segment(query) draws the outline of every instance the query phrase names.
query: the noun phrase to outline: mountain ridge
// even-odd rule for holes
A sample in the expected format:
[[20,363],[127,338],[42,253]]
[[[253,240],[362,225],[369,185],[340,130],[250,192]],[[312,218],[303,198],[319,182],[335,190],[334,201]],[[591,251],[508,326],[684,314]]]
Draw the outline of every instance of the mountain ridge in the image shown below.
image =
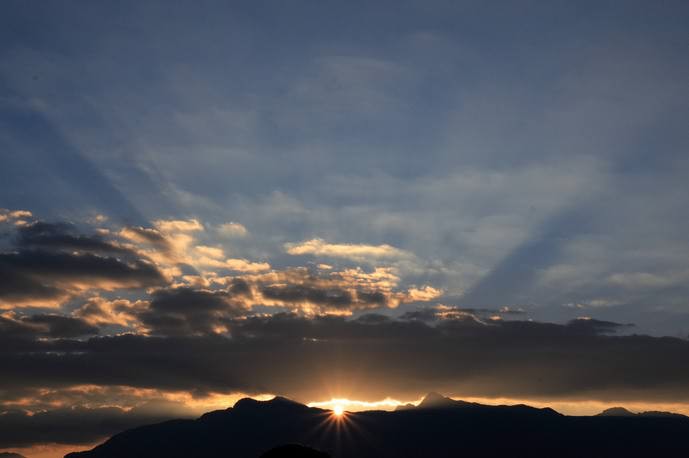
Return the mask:
[[270,450],[289,444],[299,444],[329,454],[332,458],[415,457],[448,457],[460,456],[481,457],[516,456],[542,457],[611,456],[689,456],[689,417],[612,416],[568,417],[549,408],[537,408],[525,405],[491,406],[449,399],[436,393],[430,393],[417,407],[393,411],[372,411],[349,413],[340,418],[333,416],[331,411],[307,406],[282,397],[262,402],[245,397],[230,408],[209,412],[194,420],[174,420],[124,431],[89,451],[70,453],[65,458],[119,458],[125,456],[135,458],[256,458]]
[[632,412],[627,409],[623,407],[612,407],[601,412],[596,416],[628,417],[655,417],[678,418],[689,418],[687,416],[677,413],[662,411],[647,411],[636,413]]

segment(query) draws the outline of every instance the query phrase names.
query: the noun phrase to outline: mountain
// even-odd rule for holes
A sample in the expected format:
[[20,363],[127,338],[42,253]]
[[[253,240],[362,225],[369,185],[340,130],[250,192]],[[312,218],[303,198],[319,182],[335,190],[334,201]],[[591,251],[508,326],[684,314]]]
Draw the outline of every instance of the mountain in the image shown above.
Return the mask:
[[455,400],[445,397],[438,393],[434,392],[428,393],[417,406],[411,403],[400,405],[395,408],[396,411],[419,409],[435,409],[454,408],[462,406],[464,407],[479,406],[479,404],[471,403],[459,400]]
[[280,446],[270,450],[259,457],[261,458],[330,458],[329,454],[308,447],[297,444],[288,444],[286,445]]
[[630,417],[655,417],[678,418],[682,418],[689,419],[687,416],[675,413],[660,411],[647,411],[638,413],[634,413],[622,407],[614,407],[605,410],[597,415],[598,416]]
[[456,401],[449,398],[443,396],[435,392],[431,392],[424,397],[421,402],[417,407],[418,408],[428,409],[429,408],[442,408],[453,407],[459,405],[459,403],[466,404],[462,401]]
[[636,414],[622,407],[611,407],[596,415],[599,416],[603,416],[624,417],[632,417],[636,415]]
[[349,413],[342,418],[334,417],[330,411],[308,407],[282,397],[262,402],[247,398],[237,402],[233,408],[208,413],[195,420],[175,420],[124,431],[90,451],[71,453],[66,458],[257,458],[277,448],[284,453],[276,456],[301,456],[285,454],[294,449],[279,447],[285,444],[301,444],[326,453],[335,458],[427,457],[432,458],[468,457],[477,458],[514,456],[519,457],[662,457],[689,456],[689,417],[624,416],[571,417],[562,415],[551,409],[539,409],[524,405],[508,406],[490,406],[451,400],[432,393],[417,407],[390,412],[380,411]]
[[22,455],[17,453],[9,452],[0,452],[0,458],[27,458]]

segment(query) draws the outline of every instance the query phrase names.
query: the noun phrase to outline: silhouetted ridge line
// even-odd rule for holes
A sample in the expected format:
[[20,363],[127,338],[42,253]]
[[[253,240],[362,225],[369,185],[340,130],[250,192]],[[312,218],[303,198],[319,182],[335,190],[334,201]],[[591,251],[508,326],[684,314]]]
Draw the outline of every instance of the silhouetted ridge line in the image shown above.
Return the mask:
[[676,413],[660,411],[648,411],[637,413],[632,412],[622,407],[613,407],[605,410],[596,416],[623,417],[655,417],[678,418],[689,418],[684,415]]
[[563,415],[549,408],[541,409],[525,405],[505,406],[491,406],[452,400],[431,392],[418,407],[404,408],[393,412],[377,411],[350,413],[338,419],[328,410],[313,408],[279,397],[266,402],[243,398],[232,408],[208,413],[196,420],[176,420],[124,431],[90,451],[68,454],[67,458],[257,458],[275,448],[278,453],[301,452],[303,447],[326,453],[333,458],[378,458],[421,457],[444,458],[463,456],[474,458],[520,456],[533,458],[616,457],[660,457],[689,456],[689,418],[681,416],[657,416],[649,415],[573,417]]

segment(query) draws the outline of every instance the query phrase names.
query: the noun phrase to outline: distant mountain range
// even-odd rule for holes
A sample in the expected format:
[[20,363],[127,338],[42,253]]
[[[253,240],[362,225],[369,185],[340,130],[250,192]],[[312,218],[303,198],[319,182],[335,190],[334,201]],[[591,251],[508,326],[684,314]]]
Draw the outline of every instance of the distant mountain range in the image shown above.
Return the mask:
[[689,418],[683,415],[675,413],[660,411],[647,411],[638,413],[634,413],[622,407],[614,407],[605,410],[597,415],[598,416],[630,417],[658,417],[681,418]]
[[208,413],[195,420],[174,420],[133,429],[118,434],[90,451],[70,453],[65,458],[237,458],[326,457],[339,458],[466,457],[470,458],[499,457],[561,458],[566,457],[689,457],[689,417],[659,412],[635,414],[621,408],[609,409],[597,416],[585,417],[565,416],[549,408],[540,409],[524,405],[506,406],[490,406],[449,399],[432,392],[417,406],[402,406],[393,412],[377,411],[350,413],[339,419],[327,410],[311,408],[282,397],[262,402],[248,398],[240,400],[233,408]]

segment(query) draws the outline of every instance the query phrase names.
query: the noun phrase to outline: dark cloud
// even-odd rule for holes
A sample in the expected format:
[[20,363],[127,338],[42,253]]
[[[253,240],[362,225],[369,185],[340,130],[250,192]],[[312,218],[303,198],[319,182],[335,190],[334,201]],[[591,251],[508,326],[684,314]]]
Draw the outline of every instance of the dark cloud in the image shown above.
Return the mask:
[[41,314],[11,318],[0,316],[0,331],[6,336],[25,338],[45,337],[58,338],[71,338],[98,334],[98,328],[79,318],[68,317],[59,315]]
[[306,269],[295,268],[275,273],[268,274],[263,278],[254,279],[255,286],[267,303],[280,303],[287,307],[312,312],[327,313],[334,312],[338,313],[394,306],[402,295],[391,291],[389,285],[377,282],[373,275],[361,271],[357,271],[358,276],[348,276],[340,272],[331,274],[326,276],[316,275]]
[[[388,395],[410,399],[432,388],[462,396],[498,396],[519,398],[689,401],[689,369],[681,362],[689,358],[689,342],[683,339],[608,335],[609,331],[621,328],[618,324],[593,320],[577,320],[564,325],[523,321],[513,321],[482,323],[475,320],[443,320],[433,327],[418,321],[403,321],[372,316],[356,320],[330,316],[310,319],[291,314],[277,314],[270,317],[255,316],[230,321],[232,338],[216,335],[189,337],[150,337],[131,335],[93,338],[87,341],[64,340],[47,342],[37,341],[20,351],[6,346],[0,354],[0,362],[3,372],[0,390],[30,385],[125,385],[174,390],[264,392],[281,393],[305,400],[328,396],[328,384],[323,380],[333,380],[346,395],[361,399],[379,399]],[[213,295],[200,299],[192,295],[200,310],[215,311],[224,306]],[[160,307],[172,311],[181,306],[176,295],[167,292],[160,299]],[[197,329],[208,331],[208,323],[200,322]]]
[[[234,293],[227,291],[217,291],[197,290],[185,287],[173,289],[164,289],[153,292],[149,307],[137,315],[143,324],[151,329],[152,333],[163,335],[178,335],[185,336],[214,334],[225,330],[224,325],[232,318],[245,314],[247,310],[243,301],[233,301]],[[238,282],[240,291],[244,287]]]
[[28,300],[32,300],[41,302],[49,300],[54,300],[65,296],[65,292],[59,288],[48,284],[44,284],[41,280],[25,273],[17,270],[13,267],[11,263],[2,262],[4,256],[0,253],[0,302],[23,302]]
[[155,265],[128,248],[121,246],[98,235],[82,235],[75,226],[65,223],[54,223],[36,222],[17,229],[14,248],[0,253],[0,301],[9,304],[54,304],[73,294],[75,290],[82,290],[92,287],[109,289],[116,288],[136,288],[162,285],[165,281],[162,274]]
[[369,313],[362,315],[355,320],[360,323],[371,324],[376,324],[391,322],[391,318],[385,315],[378,314],[374,313]]
[[245,280],[240,278],[236,278],[232,280],[229,290],[232,294],[239,296],[245,296],[250,297],[252,296],[252,292],[250,284]]
[[83,252],[110,254],[133,255],[131,251],[105,239],[97,235],[86,235],[80,234],[75,226],[67,223],[48,223],[39,221],[18,229],[17,245],[22,248],[35,249],[45,249],[58,251]]
[[336,308],[348,308],[354,303],[354,296],[347,291],[336,288],[323,289],[304,285],[287,285],[283,286],[265,286],[260,290],[265,298],[290,303],[299,303],[306,302]]
[[9,273],[8,277],[0,277],[0,299],[7,301],[18,300],[24,301],[43,298],[52,298],[67,294],[73,287],[103,287],[107,289],[113,287],[135,288],[159,285],[164,284],[164,278],[156,266],[144,259],[138,259],[126,261],[115,257],[107,257],[89,253],[81,254],[40,250],[27,250],[0,254],[0,272]]

